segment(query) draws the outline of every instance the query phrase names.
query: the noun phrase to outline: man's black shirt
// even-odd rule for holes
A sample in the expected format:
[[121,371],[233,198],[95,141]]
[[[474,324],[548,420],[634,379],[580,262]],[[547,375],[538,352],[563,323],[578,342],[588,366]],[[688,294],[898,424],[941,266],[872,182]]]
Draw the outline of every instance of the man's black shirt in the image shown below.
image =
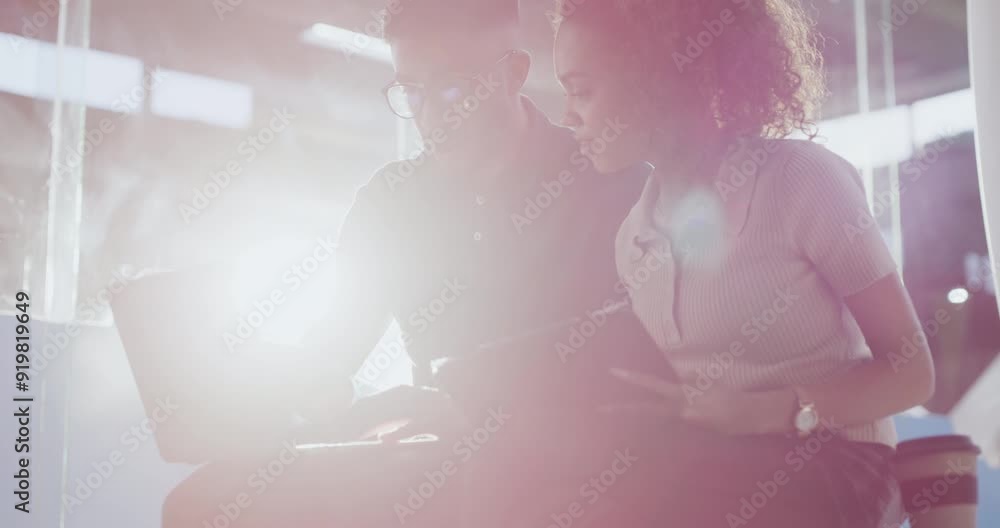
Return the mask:
[[[390,314],[399,322],[408,352],[415,365],[415,383],[427,383],[427,367],[435,358],[475,358],[488,368],[490,378],[508,381],[513,368],[554,388],[553,382],[541,378],[567,375],[592,377],[609,366],[632,366],[664,363],[629,310],[605,320],[587,315],[627,299],[615,269],[614,240],[618,227],[638,198],[649,172],[644,167],[611,175],[600,175],[580,152],[569,131],[554,125],[524,97],[530,124],[513,156],[493,167],[457,174],[432,156],[389,163],[360,190],[341,231],[337,261],[343,301],[351,301],[349,310],[332,324],[383,331],[385,326],[371,327],[369,320]],[[508,346],[503,359],[477,356],[478,345],[577,316],[582,322],[520,346]]]

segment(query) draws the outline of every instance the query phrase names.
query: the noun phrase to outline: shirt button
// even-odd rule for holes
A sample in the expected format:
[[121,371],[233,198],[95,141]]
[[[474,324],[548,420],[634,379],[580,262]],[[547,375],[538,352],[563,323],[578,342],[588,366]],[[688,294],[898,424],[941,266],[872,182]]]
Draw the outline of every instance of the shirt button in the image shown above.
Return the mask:
[[482,240],[482,233],[478,231],[475,231],[473,235],[473,239],[478,242]]
[[671,327],[666,329],[666,336],[668,344],[675,345],[680,343],[680,337],[678,332],[675,328]]
[[629,250],[629,254],[632,259],[638,261],[644,256],[645,252],[642,247],[640,247],[637,236],[633,241],[633,245]]
[[476,204],[481,206],[485,204],[485,199],[483,195],[476,194],[475,198],[475,202]]

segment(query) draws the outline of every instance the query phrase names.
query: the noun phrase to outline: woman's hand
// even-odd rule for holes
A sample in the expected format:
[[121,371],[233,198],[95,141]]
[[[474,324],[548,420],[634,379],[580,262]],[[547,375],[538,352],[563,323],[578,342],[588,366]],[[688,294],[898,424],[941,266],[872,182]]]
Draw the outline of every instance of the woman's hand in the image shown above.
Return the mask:
[[678,419],[723,433],[735,435],[750,434],[783,433],[792,431],[792,418],[796,403],[795,392],[790,389],[761,392],[745,392],[732,389],[716,382],[705,390],[697,389],[698,385],[692,381],[675,383],[641,373],[619,369],[611,369],[611,373],[626,382],[659,394],[664,399],[656,403],[634,403],[602,406],[599,410],[606,412],[633,413]]

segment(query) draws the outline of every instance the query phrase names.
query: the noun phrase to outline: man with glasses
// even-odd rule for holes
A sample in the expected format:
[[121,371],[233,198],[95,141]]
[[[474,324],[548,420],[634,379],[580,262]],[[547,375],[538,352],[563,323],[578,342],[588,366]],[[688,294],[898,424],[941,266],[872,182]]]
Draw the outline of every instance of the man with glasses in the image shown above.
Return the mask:
[[[605,375],[610,365],[656,372],[658,353],[627,309],[614,316],[624,298],[613,260],[613,236],[644,185],[645,169],[610,177],[596,174],[568,130],[553,125],[522,92],[531,60],[519,47],[517,0],[393,0],[384,14],[384,37],[391,47],[396,78],[383,90],[390,111],[414,122],[425,147],[416,157],[387,164],[359,192],[338,237],[336,314],[309,339],[329,351],[325,363],[312,365],[299,384],[309,407],[340,430],[361,432],[389,419],[411,420],[404,434],[432,433],[441,438],[444,451],[433,456],[407,485],[396,486],[385,480],[345,487],[332,473],[360,482],[358,475],[396,471],[385,467],[348,467],[331,462],[324,477],[279,477],[274,487],[310,486],[312,490],[285,495],[270,491],[245,510],[230,526],[247,526],[279,520],[339,520],[346,503],[359,510],[374,508],[396,523],[438,523],[462,503],[474,518],[497,517],[514,501],[515,481],[492,481],[499,474],[519,475],[535,454],[529,444],[585,421],[613,382]],[[383,335],[392,317],[399,323],[413,368],[414,385],[359,400],[349,411],[351,378]],[[210,521],[226,495],[203,470],[199,483],[179,486],[164,506],[165,524]],[[483,347],[540,328],[553,328],[509,346]],[[384,504],[376,507],[372,490],[380,490]],[[315,488],[331,490],[327,499],[305,499],[320,496]],[[452,394],[425,389],[435,384]]]

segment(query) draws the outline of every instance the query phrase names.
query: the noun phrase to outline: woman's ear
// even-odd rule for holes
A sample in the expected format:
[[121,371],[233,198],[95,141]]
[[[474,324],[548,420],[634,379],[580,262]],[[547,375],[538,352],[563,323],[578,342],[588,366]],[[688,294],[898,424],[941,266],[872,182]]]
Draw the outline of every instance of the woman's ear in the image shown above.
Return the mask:
[[508,95],[514,96],[520,92],[526,82],[530,70],[531,62],[531,56],[526,50],[514,50],[508,60],[507,76],[507,85]]

